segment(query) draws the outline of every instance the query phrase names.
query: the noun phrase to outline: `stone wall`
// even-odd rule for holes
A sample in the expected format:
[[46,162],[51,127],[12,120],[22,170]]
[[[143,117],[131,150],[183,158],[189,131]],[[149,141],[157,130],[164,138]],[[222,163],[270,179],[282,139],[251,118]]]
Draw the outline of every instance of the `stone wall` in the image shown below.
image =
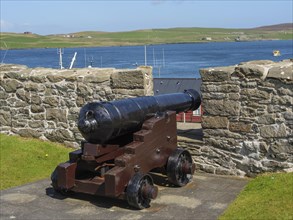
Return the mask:
[[[192,139],[186,137],[185,133],[178,138],[179,145],[189,149],[193,156],[197,169],[210,173],[245,176],[252,176],[258,173],[277,170],[293,171],[293,83],[292,60],[286,60],[278,63],[270,61],[254,61],[240,64],[235,66],[211,68],[201,70],[202,82],[201,92],[202,92],[204,115],[202,119],[203,140],[199,141],[199,128]],[[79,147],[79,143],[83,139],[77,128],[76,123],[80,107],[91,101],[103,101],[145,95],[153,95],[152,68],[143,66],[133,70],[125,70],[109,68],[105,69],[94,68],[85,69],[62,70],[39,68],[32,69],[18,65],[1,65],[0,80],[0,133],[16,134],[26,137],[32,137],[64,143],[69,146]]]
[[30,69],[23,65],[1,65],[0,80],[0,132],[8,134],[17,134],[26,137],[32,137],[64,143],[69,146],[78,147],[81,140],[83,139],[78,130],[76,123],[80,107],[86,103],[92,101],[106,101],[128,97],[132,97],[146,95],[153,95],[153,90],[152,69],[149,67],[139,67],[133,70],[107,68],[99,69],[100,68],[61,70],[40,68]]
[[196,145],[197,153],[194,158],[198,168],[207,172],[219,174],[238,175],[242,176],[245,175],[252,176],[257,173],[282,170],[289,171],[293,171],[293,114],[292,110],[293,102],[293,81],[292,60],[286,60],[276,63],[269,61],[255,61],[243,63],[235,66],[211,68],[201,70],[202,84],[201,90],[202,92],[204,115],[202,119],[203,137],[203,145]]

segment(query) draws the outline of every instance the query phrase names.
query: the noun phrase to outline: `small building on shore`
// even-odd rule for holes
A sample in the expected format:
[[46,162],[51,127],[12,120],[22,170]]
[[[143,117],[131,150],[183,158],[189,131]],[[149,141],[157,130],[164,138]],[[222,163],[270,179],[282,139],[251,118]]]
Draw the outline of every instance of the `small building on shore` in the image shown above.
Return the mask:
[[204,41],[212,41],[212,38],[210,37],[205,37],[201,39]]

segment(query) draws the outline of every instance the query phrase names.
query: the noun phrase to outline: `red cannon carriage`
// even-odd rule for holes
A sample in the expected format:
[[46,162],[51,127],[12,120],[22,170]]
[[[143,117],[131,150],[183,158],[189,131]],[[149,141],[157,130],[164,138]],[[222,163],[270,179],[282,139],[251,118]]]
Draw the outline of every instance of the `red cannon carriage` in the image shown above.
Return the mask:
[[108,102],[94,102],[86,104],[80,111],[78,122],[78,127],[85,140],[81,145],[81,149],[69,153],[69,161],[59,164],[51,175],[52,185],[55,190],[62,193],[73,192],[80,192],[94,195],[125,199],[133,207],[140,209],[149,207],[151,200],[156,198],[158,191],[149,172],[161,170],[166,175],[171,183],[178,186],[184,186],[190,181],[194,172],[194,165],[190,153],[186,150],[177,147],[176,113],[196,109],[200,106],[201,100],[199,94],[194,90],[188,90],[183,93],[178,93],[155,96],[140,97]]

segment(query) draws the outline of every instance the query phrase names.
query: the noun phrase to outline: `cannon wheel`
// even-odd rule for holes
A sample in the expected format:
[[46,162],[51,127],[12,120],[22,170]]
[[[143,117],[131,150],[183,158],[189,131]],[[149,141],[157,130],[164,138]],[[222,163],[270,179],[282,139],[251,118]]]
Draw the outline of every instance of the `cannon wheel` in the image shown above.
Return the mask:
[[142,209],[146,208],[150,206],[151,199],[155,199],[157,195],[158,191],[158,187],[154,186],[152,177],[148,174],[136,173],[130,180],[126,190],[126,195],[128,203],[128,204],[135,208]]
[[187,184],[192,179],[193,171],[192,157],[188,151],[181,148],[177,148],[171,155],[168,159],[167,166],[167,174],[169,182],[170,182],[177,186],[183,186]]
[[51,182],[51,184],[54,190],[59,193],[65,196],[69,196],[73,194],[73,192],[71,191],[66,190],[58,188],[57,182],[58,178],[57,169],[56,169],[52,172],[51,177],[52,184]]

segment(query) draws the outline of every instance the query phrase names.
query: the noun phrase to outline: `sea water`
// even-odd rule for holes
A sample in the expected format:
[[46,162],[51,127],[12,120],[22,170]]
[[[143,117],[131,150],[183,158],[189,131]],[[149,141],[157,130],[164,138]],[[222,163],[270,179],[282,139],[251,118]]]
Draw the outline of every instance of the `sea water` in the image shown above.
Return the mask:
[[[200,78],[199,69],[209,67],[236,65],[242,62],[254,60],[266,60],[279,61],[285,59],[293,59],[293,40],[275,40],[273,41],[230,42],[191,43],[185,44],[168,44],[140,46],[122,46],[102,47],[80,48],[66,48],[61,50],[63,66],[68,69],[74,53],[77,52],[76,60],[72,68],[81,68],[90,66],[95,67],[104,68],[108,67],[113,68],[135,68],[141,65],[148,65],[153,67],[153,73],[154,77],[169,78]],[[21,64],[33,67],[59,68],[59,50],[56,48],[45,49],[41,49],[1,50],[1,62],[6,63]],[[273,50],[279,50],[282,56],[273,56]]]

